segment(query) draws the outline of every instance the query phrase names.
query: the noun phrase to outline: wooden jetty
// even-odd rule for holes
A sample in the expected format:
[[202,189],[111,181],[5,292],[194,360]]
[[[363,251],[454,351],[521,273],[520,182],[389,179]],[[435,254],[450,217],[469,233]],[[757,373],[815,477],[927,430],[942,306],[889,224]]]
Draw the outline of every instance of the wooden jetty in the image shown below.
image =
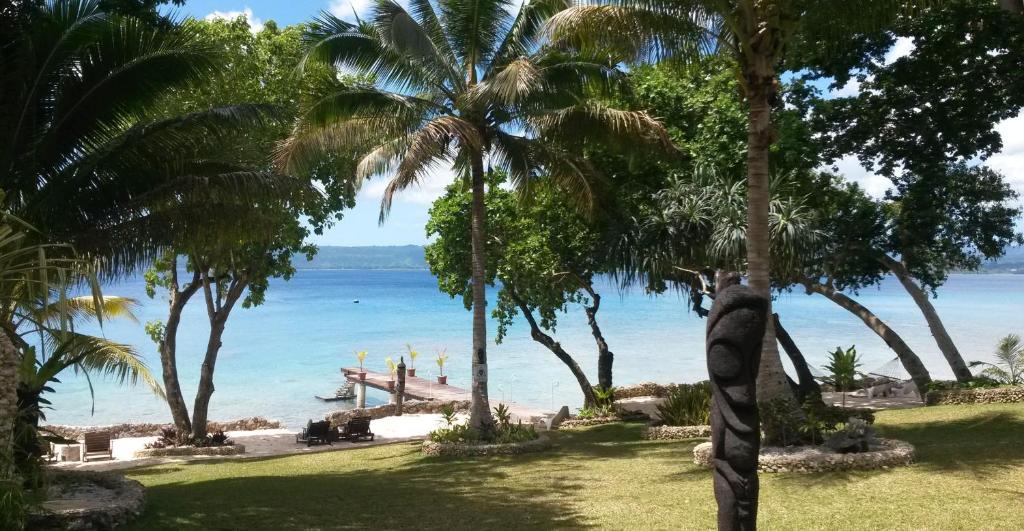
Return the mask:
[[[471,394],[469,390],[445,384],[439,384],[435,381],[423,378],[406,376],[404,396],[409,399],[452,401],[457,400],[471,400]],[[366,374],[365,380],[359,380],[359,368],[342,368],[341,371],[348,381],[392,393],[387,383],[391,380],[390,374],[364,370]],[[514,420],[521,420],[525,423],[534,423],[555,415],[555,411],[549,411],[533,408],[512,402],[502,402],[495,400],[491,400],[491,405],[496,406],[500,403],[504,403],[509,410]]]

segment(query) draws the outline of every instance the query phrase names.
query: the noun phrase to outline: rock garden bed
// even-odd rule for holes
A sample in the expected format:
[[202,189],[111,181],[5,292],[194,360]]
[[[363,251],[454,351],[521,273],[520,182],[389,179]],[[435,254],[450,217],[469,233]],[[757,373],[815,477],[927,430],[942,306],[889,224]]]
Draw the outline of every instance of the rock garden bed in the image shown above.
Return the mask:
[[[125,423],[121,424],[98,426],[85,426],[45,425],[45,428],[64,438],[75,440],[82,440],[85,432],[102,431],[109,431],[113,438],[145,437],[159,435],[163,429],[173,428],[173,424],[139,423]],[[272,429],[279,429],[284,427],[281,422],[260,417],[250,417],[226,422],[212,421],[208,422],[208,430],[212,432],[223,431],[250,431]]]
[[586,427],[621,422],[645,422],[650,420],[649,416],[643,413],[630,411],[621,411],[616,415],[585,418],[573,417],[562,422],[557,429],[569,429]]
[[230,445],[198,447],[196,446],[175,446],[160,448],[150,448],[138,450],[133,454],[135,458],[162,457],[183,456],[225,456],[240,455],[245,453],[245,445],[235,443]]
[[139,482],[109,473],[66,472],[51,474],[46,501],[30,514],[27,528],[35,530],[57,530],[70,529],[87,531],[112,529],[134,520],[143,510],[145,503],[145,490]]
[[540,434],[537,439],[522,442],[498,444],[445,443],[428,440],[422,444],[422,452],[429,456],[440,456],[463,457],[501,455],[517,455],[542,451],[552,446],[550,438],[544,434]]
[[[907,442],[891,439],[877,439],[868,452],[854,453],[838,453],[824,446],[783,448],[773,447],[762,448],[759,458],[758,471],[768,473],[783,472],[808,473],[857,470],[873,470],[899,466],[908,466],[913,462],[915,449]],[[711,467],[711,442],[697,444],[693,451],[695,464]]]
[[681,440],[699,438],[707,438],[711,436],[711,427],[708,425],[700,426],[648,426],[642,432],[642,438],[650,440]]

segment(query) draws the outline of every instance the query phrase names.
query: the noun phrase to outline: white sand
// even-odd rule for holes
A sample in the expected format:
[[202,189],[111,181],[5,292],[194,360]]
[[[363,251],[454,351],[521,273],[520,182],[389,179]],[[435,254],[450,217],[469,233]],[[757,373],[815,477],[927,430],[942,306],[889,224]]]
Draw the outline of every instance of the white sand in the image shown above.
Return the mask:
[[444,424],[441,414],[415,414],[371,420],[371,430],[375,435],[375,440],[354,442],[340,441],[333,444],[308,447],[303,443],[295,443],[296,430],[278,429],[226,432],[229,437],[246,448],[245,454],[237,456],[192,456],[136,459],[133,453],[144,448],[146,444],[154,441],[157,437],[138,437],[114,439],[112,446],[114,460],[96,460],[85,463],[79,462],[59,463],[52,465],[63,468],[97,470],[117,470],[164,463],[216,459],[241,459],[350,449],[406,441],[423,439],[431,432]]
[[616,405],[624,410],[645,413],[652,419],[656,420],[660,420],[660,415],[656,407],[664,402],[665,398],[649,396],[641,396],[638,397],[615,400]]

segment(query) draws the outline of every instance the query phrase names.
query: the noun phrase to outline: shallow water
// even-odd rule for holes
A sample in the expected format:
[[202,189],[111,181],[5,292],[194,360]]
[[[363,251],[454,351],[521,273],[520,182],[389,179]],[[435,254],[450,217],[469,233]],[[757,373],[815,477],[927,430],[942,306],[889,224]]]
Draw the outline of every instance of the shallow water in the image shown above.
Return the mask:
[[[404,355],[406,342],[423,353],[418,360],[420,377],[437,375],[432,352],[445,346],[450,356],[446,372],[452,385],[468,388],[471,314],[461,304],[438,291],[434,277],[425,271],[300,270],[290,282],[273,281],[263,306],[252,309],[237,308],[229,320],[217,366],[210,418],[224,420],[257,415],[282,420],[293,427],[343,405],[318,402],[313,395],[330,393],[343,382],[338,368],[358,365],[353,351],[368,350],[367,368],[384,371],[384,357]],[[621,294],[610,282],[603,282],[603,301],[598,319],[615,357],[614,374],[617,385],[647,381],[668,382],[695,381],[706,377],[703,339],[705,322],[692,313],[677,294],[650,297],[638,288]],[[1009,333],[1024,333],[1024,275],[953,275],[933,302],[966,360],[987,359],[999,338]],[[517,322],[501,345],[489,347],[490,395],[542,407],[578,406],[581,394],[572,375],[551,353],[530,339],[527,325]],[[855,317],[822,297],[796,292],[780,296],[775,305],[784,324],[812,365],[823,366],[829,349],[855,344],[864,361],[863,371],[877,368],[896,356]],[[56,387],[49,422],[67,424],[96,424],[169,420],[167,406],[142,387],[128,388],[95,377],[95,414],[90,415],[90,394],[86,379],[67,373]],[[935,378],[949,378],[952,374],[934,343],[921,313],[895,280],[889,279],[879,288],[865,290],[856,298],[892,326],[922,358]],[[110,339],[135,345],[154,371],[160,372],[156,348],[144,332],[142,322],[166,318],[166,300],[146,298],[142,279],[131,279],[106,287],[105,294],[137,297],[143,304],[137,313],[141,323],[109,322],[102,332]],[[192,403],[208,330],[203,303],[197,296],[185,314],[179,335],[179,370],[186,401]],[[582,308],[572,307],[560,320],[555,336],[596,381],[596,351]],[[371,391],[369,402],[386,401],[384,392]]]

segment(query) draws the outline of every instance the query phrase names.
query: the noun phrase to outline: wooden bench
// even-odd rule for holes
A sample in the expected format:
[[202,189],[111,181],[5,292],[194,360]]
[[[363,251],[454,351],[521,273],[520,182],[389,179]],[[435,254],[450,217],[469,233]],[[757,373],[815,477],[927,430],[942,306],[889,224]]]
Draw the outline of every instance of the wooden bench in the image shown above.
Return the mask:
[[95,432],[89,432],[84,434],[84,445],[82,455],[82,460],[87,462],[90,454],[105,454],[108,459],[112,459],[112,434],[108,431],[97,431]]

